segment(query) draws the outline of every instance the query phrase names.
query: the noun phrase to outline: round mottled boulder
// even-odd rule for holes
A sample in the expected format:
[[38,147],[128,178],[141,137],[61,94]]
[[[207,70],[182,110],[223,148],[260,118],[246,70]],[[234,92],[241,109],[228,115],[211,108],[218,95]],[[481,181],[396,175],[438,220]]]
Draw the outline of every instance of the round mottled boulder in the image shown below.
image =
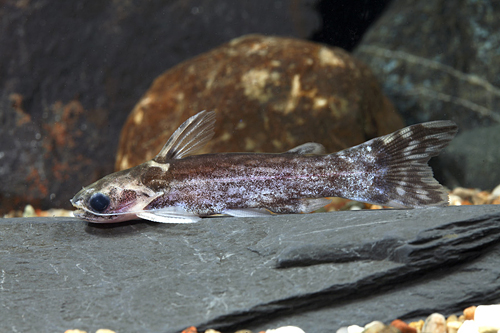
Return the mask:
[[179,64],[158,77],[130,114],[122,130],[116,164],[116,170],[126,169],[153,158],[178,126],[189,117],[202,110],[216,110],[217,118],[214,139],[205,146],[201,153],[246,151],[253,152],[283,152],[305,142],[318,142],[323,144],[329,152],[337,151],[363,142],[374,137],[389,133],[403,126],[403,121],[386,97],[382,94],[380,86],[368,67],[343,50],[297,39],[256,35],[248,35],[233,40],[213,50]]

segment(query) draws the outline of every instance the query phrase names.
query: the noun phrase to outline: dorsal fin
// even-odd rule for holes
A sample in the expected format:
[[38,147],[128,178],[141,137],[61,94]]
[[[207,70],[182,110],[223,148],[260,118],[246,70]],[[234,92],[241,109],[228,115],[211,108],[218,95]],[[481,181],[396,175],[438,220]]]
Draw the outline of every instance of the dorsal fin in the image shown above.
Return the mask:
[[214,111],[208,112],[204,110],[186,120],[172,135],[161,150],[153,160],[158,163],[165,163],[169,160],[174,159],[180,159],[201,149],[214,135],[215,113]]

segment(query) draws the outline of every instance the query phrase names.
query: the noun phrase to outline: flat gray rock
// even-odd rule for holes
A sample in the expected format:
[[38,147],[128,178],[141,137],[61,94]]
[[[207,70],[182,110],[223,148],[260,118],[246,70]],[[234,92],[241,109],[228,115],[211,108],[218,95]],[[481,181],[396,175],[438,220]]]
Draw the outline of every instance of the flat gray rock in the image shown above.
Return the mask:
[[467,206],[438,209],[357,211],[316,214],[272,216],[268,218],[207,218],[196,224],[158,224],[146,222],[112,225],[93,225],[71,218],[0,219],[0,331],[63,332],[67,329],[77,328],[93,332],[101,327],[121,332],[177,332],[189,326],[227,330],[246,328],[256,331],[283,325],[296,325],[308,332],[334,331],[342,325],[423,317],[435,310],[447,315],[469,305],[500,302],[500,244],[500,206]]

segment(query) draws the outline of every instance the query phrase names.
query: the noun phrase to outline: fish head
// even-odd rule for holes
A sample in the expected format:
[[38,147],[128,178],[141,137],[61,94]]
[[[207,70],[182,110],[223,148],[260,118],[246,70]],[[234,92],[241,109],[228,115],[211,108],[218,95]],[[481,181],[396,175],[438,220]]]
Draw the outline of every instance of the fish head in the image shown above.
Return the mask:
[[137,218],[136,214],[144,209],[153,200],[164,194],[163,192],[156,192],[143,185],[138,176],[134,175],[138,170],[131,169],[123,170],[106,176],[81,190],[70,200],[72,204],[77,210],[73,212],[74,216],[87,221],[95,223],[111,223],[132,220]]

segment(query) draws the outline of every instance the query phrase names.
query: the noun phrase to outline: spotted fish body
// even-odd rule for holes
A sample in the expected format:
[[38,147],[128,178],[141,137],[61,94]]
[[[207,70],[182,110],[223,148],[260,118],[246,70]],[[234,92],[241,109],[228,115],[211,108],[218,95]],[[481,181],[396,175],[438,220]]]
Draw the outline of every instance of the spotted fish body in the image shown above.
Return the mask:
[[388,135],[373,139],[357,146],[332,154],[323,154],[324,149],[320,144],[308,143],[281,154],[245,153],[229,153],[186,156],[199,149],[213,137],[215,113],[202,111],[189,119],[175,132],[157,156],[152,160],[127,170],[111,174],[80,191],[71,201],[77,209],[75,216],[93,222],[115,222],[139,218],[168,223],[188,223],[198,221],[202,215],[225,214],[235,216],[261,216],[270,213],[296,213],[313,211],[329,203],[324,197],[341,197],[398,208],[409,207],[413,208],[448,205],[448,194],[435,179],[427,162],[449,143],[457,131],[457,127],[452,121],[435,121],[410,126]]

